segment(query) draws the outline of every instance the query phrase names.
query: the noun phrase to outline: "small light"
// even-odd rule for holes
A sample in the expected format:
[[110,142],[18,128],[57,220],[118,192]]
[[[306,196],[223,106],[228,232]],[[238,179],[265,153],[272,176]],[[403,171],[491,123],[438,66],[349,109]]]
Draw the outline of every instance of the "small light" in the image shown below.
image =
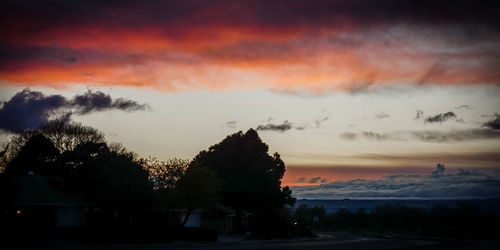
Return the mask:
[[299,223],[295,222],[294,221],[294,225],[297,225]]
[[16,210],[16,214],[17,216],[21,216],[22,214],[22,210]]

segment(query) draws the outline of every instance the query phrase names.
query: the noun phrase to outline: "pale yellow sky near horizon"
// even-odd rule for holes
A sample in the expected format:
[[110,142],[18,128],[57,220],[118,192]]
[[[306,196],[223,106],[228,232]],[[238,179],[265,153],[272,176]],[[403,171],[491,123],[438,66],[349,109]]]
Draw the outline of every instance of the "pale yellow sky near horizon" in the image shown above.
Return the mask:
[[[122,143],[129,149],[144,157],[152,156],[162,160],[173,158],[191,159],[200,151],[220,141],[227,135],[269,123],[278,124],[288,121],[293,127],[287,131],[259,131],[262,140],[270,146],[270,152],[279,152],[287,166],[327,166],[432,167],[438,162],[445,162],[451,167],[498,167],[499,139],[480,139],[445,142],[426,142],[411,136],[412,131],[457,131],[481,128],[481,124],[491,119],[500,106],[500,100],[495,96],[500,92],[500,88],[489,86],[445,87],[398,86],[378,89],[364,93],[337,92],[321,95],[304,93],[295,95],[264,90],[230,91],[210,91],[163,93],[148,89],[124,87],[89,87],[94,91],[101,91],[115,98],[122,97],[149,104],[152,110],[132,112],[113,111],[97,112],[84,116],[74,116],[74,120],[96,128],[104,132],[108,141]],[[451,111],[464,121],[449,120],[445,122],[431,124],[415,119],[417,109],[422,110],[425,117]],[[72,85],[67,89],[31,88],[47,95],[58,94],[69,97],[88,91],[86,86]],[[6,101],[23,88],[2,86],[0,99]],[[391,139],[376,139],[362,136],[363,131],[392,136]],[[349,140],[342,137],[342,133],[356,133],[356,140]],[[7,141],[6,134],[2,134],[0,140]],[[459,107],[468,104],[468,108]]]

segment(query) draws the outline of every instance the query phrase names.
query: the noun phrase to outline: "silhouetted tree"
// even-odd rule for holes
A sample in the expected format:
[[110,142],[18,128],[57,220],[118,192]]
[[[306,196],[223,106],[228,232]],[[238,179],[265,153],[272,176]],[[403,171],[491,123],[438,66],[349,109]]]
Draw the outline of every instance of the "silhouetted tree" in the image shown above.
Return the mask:
[[146,159],[140,159],[141,163],[145,169],[149,172],[149,178],[153,186],[154,190],[163,190],[172,189],[176,187],[179,181],[184,174],[187,169],[189,162],[185,160],[177,159],[176,158],[165,161],[160,161],[155,158],[148,158]]
[[187,170],[180,180],[174,192],[174,196],[178,206],[186,209],[186,214],[181,225],[185,225],[191,213],[196,209],[208,208],[214,205],[218,201],[217,184],[215,177],[211,170],[203,167],[192,167],[187,169]]
[[[50,183],[51,187],[104,207],[112,209],[123,209],[144,207],[150,205],[152,188],[148,178],[148,171],[144,169],[140,162],[136,159],[134,154],[116,146],[111,151],[103,140],[102,133],[95,129],[77,124],[68,124],[56,123],[40,129],[43,133],[34,134],[26,140],[6,166],[6,175],[25,175],[29,172],[50,177]],[[62,151],[55,146],[54,140],[63,144]],[[22,142],[17,140],[14,144]],[[28,136],[30,132],[23,135]],[[51,137],[47,138],[45,133]]]
[[168,211],[172,208],[181,208],[186,209],[186,214],[181,225],[185,225],[191,213],[196,209],[207,208],[213,205],[217,202],[217,183],[212,171],[206,168],[188,168],[189,161],[174,158],[166,161],[160,161],[155,158],[140,159],[142,166],[149,172],[149,179],[153,187],[155,199],[155,207]]
[[148,179],[148,171],[143,168],[140,161],[135,159],[133,154],[125,150],[115,151],[111,151],[105,143],[86,142],[77,146],[73,150],[63,153],[58,161],[59,171],[59,176],[63,181],[59,183],[60,189],[74,194],[104,207],[118,209],[144,207],[150,205],[152,193],[152,186]]
[[96,183],[98,187],[96,198],[96,202],[107,208],[130,209],[142,209],[150,206],[152,197],[152,186],[148,179],[148,172],[142,168],[142,166],[129,155],[117,154],[113,152],[98,157],[93,163],[99,169]]
[[223,141],[210,147],[208,150],[201,151],[193,160],[190,165],[192,167],[205,167],[213,171],[218,179],[220,189],[220,193],[223,203],[232,207],[236,210],[237,230],[241,230],[241,209],[251,210],[250,211],[267,207],[272,208],[277,208],[282,207],[286,204],[293,204],[294,200],[289,189],[281,189],[281,179],[285,171],[285,165],[277,152],[272,156],[268,154],[268,146],[262,142],[255,130],[251,129],[245,133],[239,132],[226,137]]
[[59,152],[54,145],[53,142],[41,134],[37,134],[29,138],[25,144],[20,149],[12,160],[7,163],[5,171],[9,175],[26,175],[29,171],[38,174],[49,174],[54,172],[54,163]]
[[0,173],[5,172],[5,170],[7,162],[7,157],[6,159],[7,152],[9,148],[9,143],[5,142],[3,142],[0,150]]
[[37,129],[28,129],[18,133],[11,138],[8,149],[4,154],[6,161],[10,161],[17,153],[20,149],[29,139],[35,135],[41,134],[52,141],[55,147],[61,152],[70,151],[74,149],[79,145],[88,142],[101,143],[105,143],[104,134],[98,130],[89,126],[85,126],[79,123],[59,121],[54,121]]
[[70,122],[56,121],[48,124],[39,128],[39,131],[43,134],[48,138],[51,139],[61,152],[66,151],[73,150],[77,146],[81,144],[89,142],[98,143],[105,143],[104,134],[100,131],[94,128],[89,126],[85,126],[79,123]]
[[176,201],[174,195],[174,190],[178,185],[179,181],[184,174],[188,166],[188,161],[179,159],[172,159],[165,161],[160,161],[155,158],[149,157],[151,158],[143,158],[139,160],[144,169],[148,171],[149,179],[153,188],[154,202],[154,206],[159,209],[168,211],[176,206]]

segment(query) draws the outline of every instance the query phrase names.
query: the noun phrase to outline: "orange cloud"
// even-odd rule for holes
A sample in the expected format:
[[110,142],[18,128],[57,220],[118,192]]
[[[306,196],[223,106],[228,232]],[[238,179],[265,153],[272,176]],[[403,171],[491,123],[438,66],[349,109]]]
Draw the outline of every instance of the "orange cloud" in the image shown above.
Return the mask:
[[432,171],[433,167],[420,167],[416,168],[406,167],[382,167],[372,166],[368,167],[364,166],[288,166],[282,181],[284,186],[309,186],[322,184],[320,180],[314,183],[310,183],[311,178],[316,178],[320,176],[321,180],[326,179],[325,182],[342,181],[358,179],[364,179],[373,180],[380,179],[384,176],[394,174],[426,174]]
[[278,90],[296,90],[318,92],[363,88],[372,85],[411,84],[481,84],[500,85],[498,48],[499,37],[487,35],[496,31],[488,15],[480,12],[482,6],[470,5],[471,14],[466,19],[486,30],[477,37],[463,37],[460,32],[466,29],[466,22],[445,16],[432,22],[425,19],[433,8],[426,6],[396,5],[398,11],[409,15],[395,15],[390,6],[373,4],[373,12],[365,13],[368,7],[346,1],[328,1],[324,0],[305,5],[302,1],[292,1],[281,4],[250,1],[201,3],[188,1],[182,4],[150,2],[138,3],[125,1],[119,4],[91,4],[81,6],[59,3],[52,9],[13,3],[8,4],[3,12],[0,45],[0,85],[41,85],[59,87],[74,83],[89,85],[115,85],[152,88],[161,91],[264,88]]

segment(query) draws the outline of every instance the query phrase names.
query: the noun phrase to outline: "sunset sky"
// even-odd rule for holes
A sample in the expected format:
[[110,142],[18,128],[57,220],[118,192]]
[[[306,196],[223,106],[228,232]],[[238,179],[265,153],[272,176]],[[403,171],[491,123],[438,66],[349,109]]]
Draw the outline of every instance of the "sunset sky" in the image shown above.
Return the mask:
[[[288,167],[283,184],[297,186],[294,191],[298,197],[400,197],[399,190],[409,197],[425,197],[430,191],[438,197],[492,197],[500,193],[500,9],[498,1],[315,0],[259,1],[29,1],[2,1],[0,11],[0,139],[5,143],[13,132],[42,125],[53,119],[66,119],[92,126],[104,132],[108,141],[120,142],[141,156],[152,156],[165,160],[173,157],[191,159],[200,151],[220,141],[229,134],[254,128],[272,152],[279,152]],[[360,192],[369,186],[381,192]],[[436,169],[436,163],[444,163],[446,170]],[[416,190],[428,184],[434,189]]]

